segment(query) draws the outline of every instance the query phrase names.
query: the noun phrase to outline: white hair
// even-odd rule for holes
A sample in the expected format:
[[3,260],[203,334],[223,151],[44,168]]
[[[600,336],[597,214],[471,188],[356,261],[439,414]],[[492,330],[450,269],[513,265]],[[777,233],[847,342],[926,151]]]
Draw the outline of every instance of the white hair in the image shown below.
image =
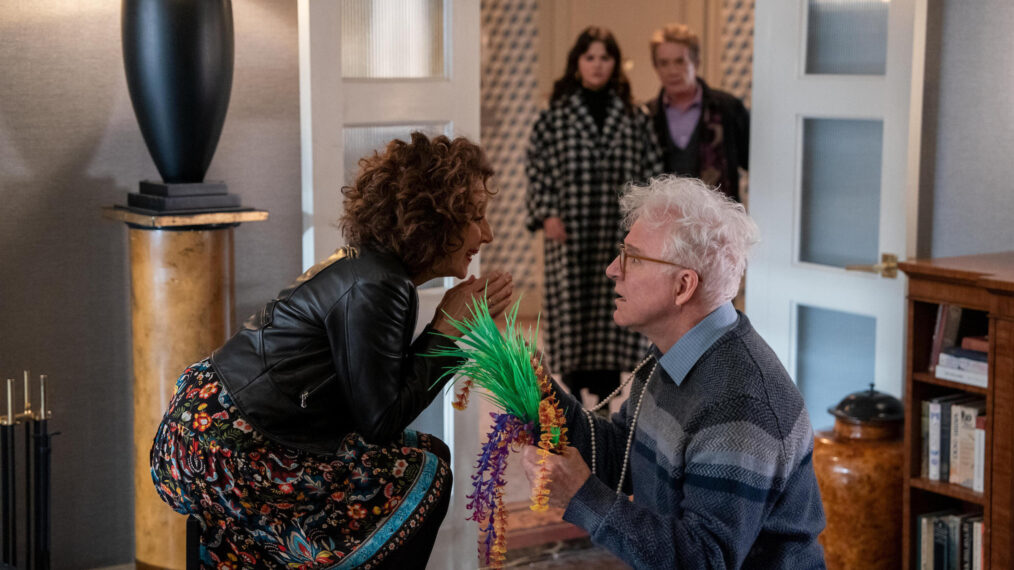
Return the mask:
[[707,185],[702,180],[671,175],[663,175],[652,179],[645,185],[630,184],[619,201],[627,230],[637,221],[665,234],[662,257],[696,271],[700,278],[699,293],[708,308],[714,308],[734,298],[738,292],[750,248],[759,241],[759,230],[742,205]]

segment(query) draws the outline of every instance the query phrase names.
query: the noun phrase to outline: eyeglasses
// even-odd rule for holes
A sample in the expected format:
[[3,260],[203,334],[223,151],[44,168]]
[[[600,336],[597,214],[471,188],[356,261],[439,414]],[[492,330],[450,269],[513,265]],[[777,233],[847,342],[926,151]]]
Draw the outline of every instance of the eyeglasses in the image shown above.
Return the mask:
[[631,254],[627,252],[625,244],[621,243],[618,245],[621,275],[625,275],[627,262],[627,258],[657,263],[679,267],[685,267],[685,266],[665,260],[654,258]]

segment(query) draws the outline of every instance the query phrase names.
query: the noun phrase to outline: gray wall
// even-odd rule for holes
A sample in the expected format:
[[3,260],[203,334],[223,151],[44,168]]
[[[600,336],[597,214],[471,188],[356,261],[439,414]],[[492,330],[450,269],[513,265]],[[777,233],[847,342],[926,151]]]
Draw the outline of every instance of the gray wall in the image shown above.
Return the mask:
[[948,0],[930,2],[924,117],[924,138],[920,200],[920,256],[948,256],[1014,250],[1014,194],[1012,190],[1011,151],[1014,147],[1014,34],[1014,4],[1008,0]]
[[[129,562],[133,559],[131,393],[129,290],[125,225],[102,219],[100,207],[124,202],[139,180],[158,177],[134,118],[125,83],[120,47],[120,3],[72,0],[4,0],[0,5],[0,378],[21,376],[22,368],[50,375],[54,430],[61,432],[53,445],[53,568],[88,568]],[[300,246],[297,3],[272,0],[245,0],[233,3],[236,38],[235,76],[229,112],[208,179],[221,179],[250,206],[271,211],[270,221],[243,225],[236,230],[237,318],[242,319],[299,273]]]

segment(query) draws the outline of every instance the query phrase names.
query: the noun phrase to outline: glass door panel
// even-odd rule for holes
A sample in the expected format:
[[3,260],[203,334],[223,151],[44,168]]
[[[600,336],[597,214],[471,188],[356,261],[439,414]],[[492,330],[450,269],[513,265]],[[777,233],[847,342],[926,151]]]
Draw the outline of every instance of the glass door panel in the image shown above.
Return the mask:
[[883,121],[873,120],[806,118],[803,123],[802,184],[799,254],[799,261],[841,267],[850,264],[876,264],[880,254],[878,235],[880,216],[881,161],[883,142]]
[[884,75],[886,70],[889,0],[809,0],[807,7],[806,61],[805,74],[876,75]]
[[347,126],[343,129],[345,174],[344,185],[350,184],[358,174],[358,164],[359,160],[385,148],[388,143],[396,138],[409,142],[411,133],[418,131],[430,136],[443,134],[448,136],[452,136],[450,125],[446,123],[420,123],[410,124],[382,125],[367,125]]
[[875,378],[876,319],[869,316],[800,304],[797,308],[797,352],[795,377],[815,429],[823,429],[833,425],[835,419],[826,409],[834,406],[848,394],[868,388]]
[[342,73],[344,78],[433,78],[446,76],[445,55],[445,0],[342,0]]

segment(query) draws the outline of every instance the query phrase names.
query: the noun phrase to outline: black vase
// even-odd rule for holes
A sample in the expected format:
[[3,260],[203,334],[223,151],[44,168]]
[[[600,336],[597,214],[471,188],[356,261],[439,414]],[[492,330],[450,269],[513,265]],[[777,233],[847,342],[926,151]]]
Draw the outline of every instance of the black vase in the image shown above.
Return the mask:
[[227,110],[231,91],[234,60],[234,38],[231,0],[122,0],[122,41],[127,84],[137,120],[150,153],[164,182],[168,184],[199,183],[203,181],[219,140]]

